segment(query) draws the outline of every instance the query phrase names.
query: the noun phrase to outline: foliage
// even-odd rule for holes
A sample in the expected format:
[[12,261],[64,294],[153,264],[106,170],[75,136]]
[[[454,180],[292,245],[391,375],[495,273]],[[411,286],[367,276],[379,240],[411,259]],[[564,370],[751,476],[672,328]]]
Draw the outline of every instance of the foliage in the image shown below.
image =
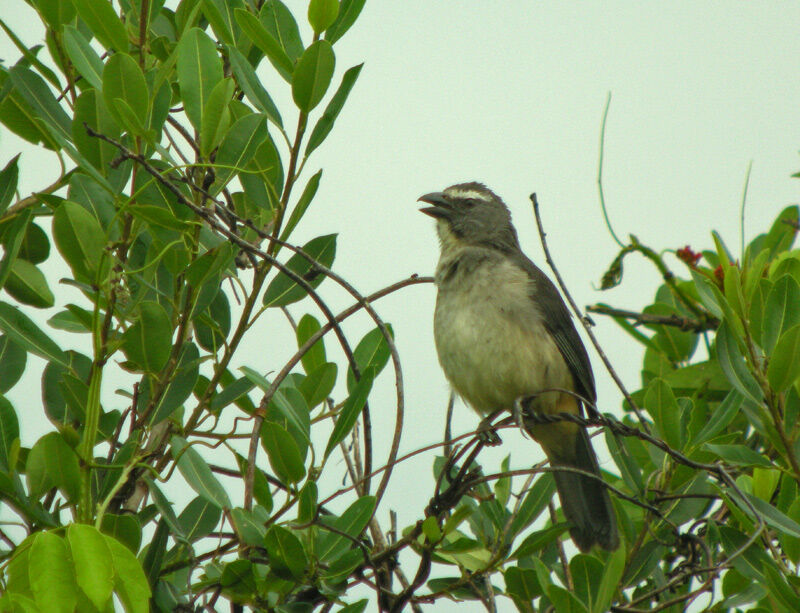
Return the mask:
[[[63,170],[55,182],[26,198],[18,195],[18,156],[0,172],[0,288],[0,394],[15,388],[27,367],[42,363],[40,411],[0,396],[0,610],[11,611],[210,610],[224,605],[272,611],[363,611],[369,604],[395,611],[448,599],[469,599],[531,611],[681,610],[694,600],[715,609],[798,610],[800,548],[800,382],[800,251],[791,251],[798,225],[798,208],[790,207],[736,258],[715,233],[712,250],[675,252],[686,268],[679,278],[662,256],[632,237],[603,279],[606,288],[622,281],[624,257],[637,252],[652,261],[665,281],[643,313],[598,304],[588,310],[610,315],[645,349],[641,389],[627,396],[621,423],[608,417],[583,420],[603,427],[620,475],[608,474],[624,544],[616,551],[572,555],[561,539],[568,527],[556,504],[552,475],[544,464],[513,469],[509,459],[491,470],[478,464],[482,443],[471,433],[442,443],[442,456],[430,452],[434,470],[429,492],[409,502],[420,518],[391,536],[375,517],[396,463],[403,413],[402,373],[391,330],[371,303],[424,278],[404,279],[365,297],[334,271],[336,234],[319,235],[299,248],[288,242],[315,199],[323,172],[304,173],[311,154],[326,141],[359,76],[360,65],[337,74],[335,45],[356,22],[365,0],[310,0],[306,15],[294,14],[279,0],[118,0],[28,0],[42,18],[45,45],[28,48],[0,21],[21,54],[14,66],[0,66],[0,119],[5,129],[52,152]],[[268,310],[282,309],[297,336],[297,351],[276,374],[264,375],[263,355],[241,360],[241,342]],[[370,394],[376,378],[391,363],[397,390],[393,442],[379,462],[373,445]],[[19,443],[23,417],[39,411],[53,427],[27,449]],[[335,314],[316,289],[336,283],[353,298],[353,306]],[[361,311],[374,321],[374,329],[355,343],[339,323]],[[77,335],[83,350],[63,350],[51,329]],[[55,260],[69,272],[61,292],[45,264]],[[331,464],[345,458],[349,484],[333,483]],[[346,358],[341,364],[329,358],[325,343],[331,332]],[[371,602],[353,594],[359,583],[375,590]],[[179,495],[183,483],[195,493],[188,501]],[[286,106],[272,99],[281,87]]]

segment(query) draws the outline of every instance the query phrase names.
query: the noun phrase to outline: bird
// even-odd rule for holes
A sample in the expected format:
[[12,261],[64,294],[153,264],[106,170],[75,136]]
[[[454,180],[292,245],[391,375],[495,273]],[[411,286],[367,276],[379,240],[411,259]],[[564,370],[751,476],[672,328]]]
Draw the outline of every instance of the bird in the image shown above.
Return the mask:
[[[572,321],[571,315],[554,284],[522,251],[509,209],[501,198],[480,182],[467,182],[421,196],[418,200],[429,205],[419,210],[435,219],[440,245],[440,255],[434,276],[437,292],[434,320],[434,336],[439,362],[452,388],[466,403],[485,418],[501,410],[513,410],[521,398],[534,397],[529,407],[540,414],[584,414],[583,398],[592,404],[585,410],[595,412],[596,390],[589,357]],[[585,428],[573,422],[535,423],[522,417],[526,432],[541,445],[551,465],[563,512],[570,525],[570,536],[579,550],[586,552],[596,545],[606,550],[614,550],[620,545],[615,514],[607,489],[602,485],[598,461]],[[591,477],[559,468],[578,469],[598,478]],[[572,391],[577,395],[557,391],[553,388]],[[497,434],[490,435],[498,443]]]

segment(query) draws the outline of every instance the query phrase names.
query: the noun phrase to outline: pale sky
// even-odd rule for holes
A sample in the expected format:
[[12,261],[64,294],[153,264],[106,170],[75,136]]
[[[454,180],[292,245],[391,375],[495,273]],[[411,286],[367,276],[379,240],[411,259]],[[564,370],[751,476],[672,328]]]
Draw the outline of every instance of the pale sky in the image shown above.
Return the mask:
[[[579,306],[601,301],[636,310],[651,300],[659,279],[650,265],[633,255],[626,259],[623,287],[604,293],[595,289],[617,250],[603,223],[596,186],[600,124],[608,91],[613,97],[607,124],[604,179],[606,201],[614,228],[623,241],[630,232],[657,251],[689,244],[696,249],[711,247],[710,230],[719,230],[734,253],[740,253],[740,206],[747,165],[753,161],[745,219],[745,240],[767,229],[780,209],[798,200],[798,181],[789,177],[799,168],[800,5],[787,3],[702,2],[660,3],[608,2],[557,3],[406,0],[402,2],[369,0],[359,21],[337,45],[336,84],[347,67],[365,61],[364,69],[329,138],[309,160],[302,183],[321,167],[324,172],[318,195],[294,238],[298,244],[323,233],[340,232],[335,268],[365,294],[414,273],[432,274],[439,252],[432,221],[417,212],[417,196],[462,181],[481,180],[505,199],[512,211],[524,251],[547,272],[527,195],[538,192],[551,253]],[[381,315],[393,324],[403,364],[407,407],[402,452],[440,440],[449,389],[439,368],[432,339],[433,285],[411,287],[375,305]],[[431,452],[399,466],[378,516],[385,524],[389,507],[398,511],[400,527],[420,517],[431,493]],[[265,318],[262,335],[246,346],[240,362],[264,371],[277,370],[294,351],[294,340],[281,317]],[[595,316],[597,336],[631,391],[638,386],[642,350],[610,321]],[[49,182],[53,162],[0,127],[0,166],[21,150],[21,188],[24,196]],[[24,445],[31,445],[46,429],[39,416],[37,358],[30,358],[25,380],[8,395],[25,417],[21,425]],[[379,441],[388,442],[394,422],[393,378],[387,369],[370,401]],[[536,444],[509,431],[502,446],[481,456],[489,467],[510,452],[514,466],[524,467],[542,457]],[[23,0],[9,0],[0,13],[28,45],[40,42],[41,32]],[[601,410],[620,415],[620,395],[591,348]],[[258,71],[291,126],[290,91],[266,61]],[[479,419],[458,402],[453,432],[472,430]],[[363,315],[344,326],[356,341],[371,326]],[[336,308],[351,303],[328,281],[321,288]],[[0,34],[0,55],[10,66],[19,56],[8,39]],[[82,336],[56,334],[63,348],[84,347]],[[80,298],[72,289],[52,285],[60,304]],[[104,391],[105,406],[123,408],[111,382]],[[304,302],[290,308],[297,318],[314,307]],[[304,20],[306,2],[286,2]],[[341,471],[334,466],[331,489],[338,487]],[[668,255],[668,261],[679,275],[685,270]],[[510,601],[501,599],[501,611],[513,611]],[[600,462],[615,472],[603,449]],[[306,44],[311,37],[307,26],[302,29]]]

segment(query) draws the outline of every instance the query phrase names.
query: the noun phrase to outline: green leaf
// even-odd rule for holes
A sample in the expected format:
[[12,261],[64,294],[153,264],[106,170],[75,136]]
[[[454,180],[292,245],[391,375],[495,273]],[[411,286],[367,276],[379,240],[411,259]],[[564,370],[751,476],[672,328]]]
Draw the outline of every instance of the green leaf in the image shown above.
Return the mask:
[[36,8],[46,23],[57,31],[61,25],[70,22],[75,16],[75,10],[74,6],[70,0],[31,0],[30,4]]
[[763,318],[761,341],[761,345],[767,355],[772,354],[779,337],[786,331],[800,322],[800,310],[796,308],[800,301],[800,286],[793,276],[786,274],[777,279],[768,293]]
[[142,535],[141,525],[139,521],[136,517],[129,514],[121,515],[110,513],[105,513],[102,518],[101,527],[101,532],[106,535],[112,537],[124,545],[134,554],[138,551],[141,545]]
[[52,487],[58,487],[69,501],[77,501],[80,491],[80,472],[78,458],[75,452],[64,440],[59,432],[50,432],[39,439],[30,450],[26,462],[26,475],[29,492],[34,498],[39,496]]
[[370,366],[362,372],[362,377],[353,388],[350,394],[343,404],[326,446],[324,455],[326,459],[336,446],[346,438],[356,424],[358,417],[363,409],[372,388],[372,384],[378,371],[375,366]]
[[0,302],[0,329],[13,341],[23,349],[47,360],[69,368],[69,362],[66,355],[49,336],[44,333],[30,318],[17,308],[7,303]]
[[[76,101],[72,132],[73,140],[78,151],[101,173],[110,177],[114,171],[111,164],[117,157],[118,151],[114,146],[90,135],[87,131],[87,127],[110,138],[118,140],[122,130],[108,109],[98,90],[90,89],[81,93]],[[86,175],[75,175],[70,184],[71,190],[70,199],[76,187],[82,188],[82,193],[74,199],[86,195],[85,201],[92,209],[92,196],[99,196],[106,201],[110,200],[107,192],[94,189],[93,181]],[[112,218],[100,217],[95,211],[95,216],[102,222],[110,222]],[[116,212],[111,205],[111,211],[112,215]],[[95,193],[89,192],[91,188]]]
[[742,466],[758,466],[770,468],[773,466],[769,459],[746,446],[738,444],[727,445],[704,443],[704,447],[730,464]]
[[727,321],[723,321],[717,331],[716,340],[717,357],[724,373],[735,389],[757,404],[761,404],[762,394],[757,382],[747,368],[735,337]]
[[[267,307],[276,307],[285,306],[301,299],[307,294],[306,290],[281,271],[266,289],[262,303]],[[314,238],[302,247],[302,251],[324,267],[330,268],[335,256],[336,246],[336,234],[332,234]],[[288,269],[306,281],[312,288],[316,288],[323,280],[325,275],[314,269],[314,265],[298,252],[290,258],[286,265]]]
[[339,8],[339,0],[311,0],[309,4],[308,13],[308,20],[313,29],[316,34],[321,34],[334,24],[338,16]]
[[662,378],[657,378],[650,382],[645,395],[644,404],[648,412],[652,415],[662,437],[672,448],[680,450],[683,443],[681,421],[681,411],[673,392],[667,383]]
[[[83,207],[70,201],[65,201],[58,208],[53,216],[53,236],[58,249],[71,268],[76,280],[85,282],[94,283],[102,269],[107,268],[108,260],[105,256],[105,234],[96,218]],[[105,266],[101,266],[103,262],[107,262]]]
[[271,569],[283,578],[299,580],[304,576],[308,563],[308,558],[301,542],[290,530],[278,525],[273,525],[266,534],[264,540],[270,562]]
[[[142,131],[147,124],[147,119],[149,111],[150,95],[142,70],[137,62],[129,55],[125,53],[115,53],[106,62],[102,76],[102,91],[106,107],[121,127],[130,129],[129,124],[133,121]],[[130,109],[135,119],[130,118],[126,106]],[[120,111],[121,107],[126,110]],[[120,99],[124,104],[120,104]]]
[[[370,368],[374,368],[376,375],[384,369],[391,355],[389,345],[382,331],[377,327],[368,333],[361,339],[353,352],[353,356],[359,371],[363,373]],[[356,384],[356,380],[351,368],[347,371],[347,384],[348,390],[352,390]],[[394,335],[391,325],[387,323],[386,327],[390,335]]]
[[279,0],[267,0],[259,12],[259,20],[271,36],[275,39],[291,61],[295,62],[302,54],[304,49],[296,20],[284,3]]
[[210,23],[215,34],[219,40],[227,45],[232,45],[234,42],[234,32],[237,27],[233,19],[233,9],[237,6],[244,6],[239,2],[234,2],[227,0],[202,0],[202,9],[204,14]]
[[294,68],[294,64],[280,44],[262,24],[256,16],[243,9],[235,9],[234,14],[237,22],[245,34],[268,58],[282,77],[287,81],[291,81]]
[[5,396],[0,396],[0,470],[9,473],[16,472],[14,467],[16,453],[14,448],[19,446],[19,424],[16,413],[12,404]]
[[[594,612],[598,602],[598,594],[603,574],[603,564],[595,557],[584,554],[577,554],[570,561],[570,573],[572,577],[574,585],[574,594],[583,604],[588,611]],[[601,613],[605,613],[604,609]]]
[[32,216],[32,209],[27,208],[13,218],[3,236],[4,254],[2,261],[0,263],[0,288],[4,287],[11,274],[12,268],[15,262],[19,252]]
[[517,606],[518,610],[523,613],[534,613],[533,600],[542,595],[542,588],[538,580],[536,571],[532,569],[513,566],[506,569],[503,573],[507,592]]
[[228,106],[235,89],[235,82],[231,79],[222,79],[214,88],[210,94],[203,111],[200,135],[201,154],[205,157],[218,145],[227,131],[230,124],[230,112]]
[[289,237],[291,233],[301,219],[316,194],[322,174],[322,170],[320,170],[309,179],[297,203],[293,209],[280,237],[280,241],[286,241]]
[[796,225],[800,219],[800,207],[795,204],[787,207],[778,215],[766,237],[763,246],[770,249],[770,259],[787,250],[791,247],[797,233]]
[[331,99],[322,115],[318,120],[312,132],[305,150],[305,156],[307,157],[323,142],[330,132],[358,77],[363,66],[362,63],[347,70],[343,76],[341,84]]
[[519,511],[513,519],[508,531],[508,536],[509,542],[512,539],[535,520],[547,506],[552,499],[555,489],[555,482],[551,473],[545,473],[539,477],[526,494]]
[[65,25],[63,29],[64,46],[70,60],[80,75],[97,91],[102,91],[102,83],[103,63],[99,56],[91,46],[89,42],[78,29],[70,25]]
[[292,93],[294,101],[300,110],[308,113],[316,107],[324,96],[331,82],[335,66],[335,56],[331,44],[324,40],[319,40],[308,47],[299,60],[292,76]]
[[120,600],[123,604],[127,613],[147,613],[149,609],[149,601],[151,594],[151,590],[141,564],[132,552],[113,538],[107,536],[106,540],[112,555],[114,571],[115,591]]
[[[317,555],[320,562],[329,562],[337,558],[352,547],[352,539],[357,539],[366,527],[375,510],[376,500],[375,496],[363,496],[351,504],[340,517],[332,518],[326,516],[320,518],[321,525],[319,529],[320,533]],[[331,526],[339,532],[343,532],[351,537],[350,539],[334,532],[324,530],[325,525]]]
[[200,356],[196,345],[192,343],[186,343],[181,351],[175,373],[169,382],[151,416],[150,424],[154,425],[170,417],[191,394],[198,379],[199,375]]
[[8,74],[14,86],[24,99],[31,107],[26,114],[30,114],[30,110],[50,128],[54,136],[58,135],[69,140],[71,123],[69,117],[58,102],[50,89],[40,76],[20,64],[10,70]]
[[78,586],[98,610],[103,610],[110,600],[114,585],[114,574],[112,554],[105,537],[94,527],[84,524],[71,524],[67,530],[67,538],[75,568]]
[[621,579],[626,566],[626,553],[624,548],[620,547],[610,554],[609,558],[604,566],[602,578],[597,592],[597,596],[592,607],[592,613],[604,613],[609,610],[618,589],[621,589]]
[[267,453],[270,464],[278,477],[282,480],[292,483],[297,483],[302,480],[306,473],[304,463],[296,442],[286,429],[279,424],[265,419],[262,425],[261,432],[261,443]]
[[18,258],[13,264],[8,278],[5,284],[6,291],[19,302],[38,308],[48,308],[53,306],[55,301],[47,282],[46,278],[39,268],[27,261]]
[[[302,365],[307,374],[327,362],[324,343],[322,337],[311,346],[311,347],[301,358]],[[300,320],[297,325],[296,333],[298,349],[302,347],[309,339],[321,329],[321,325],[316,318],[309,314],[305,314]]]
[[316,518],[318,510],[317,504],[318,496],[318,489],[316,483],[312,481],[307,481],[301,490],[298,496],[298,510],[297,523],[302,524],[311,522]]
[[265,532],[264,522],[258,519],[254,512],[240,508],[236,508],[231,511],[232,520],[237,534],[245,544],[257,547],[263,547]]
[[176,67],[181,96],[187,117],[196,130],[200,130],[203,123],[203,116],[211,93],[223,77],[222,64],[214,43],[203,30],[194,27],[182,36],[177,48],[177,62]]
[[249,114],[237,120],[227,132],[220,145],[216,158],[216,176],[214,193],[218,193],[235,175],[243,171],[254,156],[261,145],[269,138],[267,124],[265,116],[260,114]]
[[183,510],[178,518],[179,523],[182,525],[187,541],[194,542],[207,536],[218,526],[222,513],[221,509],[215,503],[208,500],[201,496],[198,496],[189,503]]
[[75,7],[81,19],[87,25],[98,40],[105,48],[112,48],[118,51],[126,51],[128,47],[128,36],[124,25],[115,12],[111,3],[105,0],[71,0]]
[[314,408],[325,401],[331,393],[335,385],[337,374],[337,365],[334,363],[324,363],[309,373],[307,377],[301,382],[299,389],[305,398],[310,409]]
[[35,601],[40,611],[46,611],[50,613],[72,613],[77,605],[78,595],[78,588],[76,581],[74,564],[70,558],[65,540],[50,532],[38,532],[35,536],[31,545],[28,563],[29,580]]
[[765,584],[769,589],[769,599],[773,607],[776,606],[776,610],[784,611],[787,613],[796,613],[800,608],[798,605],[798,587],[792,587],[784,576],[774,564],[770,563],[765,563],[762,568],[765,578]]
[[171,440],[171,452],[177,463],[178,468],[186,481],[201,497],[221,508],[228,510],[231,506],[230,500],[224,488],[215,477],[204,459],[185,439],[174,435]]
[[135,323],[123,334],[121,348],[129,360],[146,372],[156,374],[160,372],[166,364],[172,348],[172,326],[168,315],[162,306],[156,302],[144,301],[139,306],[139,315]]
[[275,104],[261,83],[252,66],[240,51],[234,47],[228,47],[227,50],[230,63],[237,82],[247,98],[253,105],[279,127],[283,127],[281,116]]
[[779,338],[769,362],[767,370],[767,377],[772,389],[778,392],[786,391],[800,376],[800,324],[797,324],[783,333]]
[[18,178],[18,162],[20,154],[16,154],[0,172],[0,214],[4,213],[7,209],[13,198],[17,188]]
[[692,444],[697,445],[710,440],[723,430],[739,413],[742,404],[744,400],[743,396],[736,390],[731,390],[726,396],[724,400],[717,406],[705,425],[692,440]]
[[343,36],[350,28],[354,24],[365,4],[366,0],[342,0],[336,21],[327,29],[325,37],[332,45]]

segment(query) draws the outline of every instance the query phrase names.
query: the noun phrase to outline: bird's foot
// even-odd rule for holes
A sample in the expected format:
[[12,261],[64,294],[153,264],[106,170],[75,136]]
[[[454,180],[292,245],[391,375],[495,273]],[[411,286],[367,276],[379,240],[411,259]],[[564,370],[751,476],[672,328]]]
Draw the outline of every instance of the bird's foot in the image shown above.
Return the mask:
[[502,443],[500,436],[496,432],[492,423],[493,415],[482,420],[479,425],[477,431],[478,438],[485,446],[496,446]]
[[520,398],[515,399],[512,412],[513,418],[515,423],[520,430],[524,438],[529,438],[525,427],[524,420],[524,408],[522,404],[523,397],[518,397]]

